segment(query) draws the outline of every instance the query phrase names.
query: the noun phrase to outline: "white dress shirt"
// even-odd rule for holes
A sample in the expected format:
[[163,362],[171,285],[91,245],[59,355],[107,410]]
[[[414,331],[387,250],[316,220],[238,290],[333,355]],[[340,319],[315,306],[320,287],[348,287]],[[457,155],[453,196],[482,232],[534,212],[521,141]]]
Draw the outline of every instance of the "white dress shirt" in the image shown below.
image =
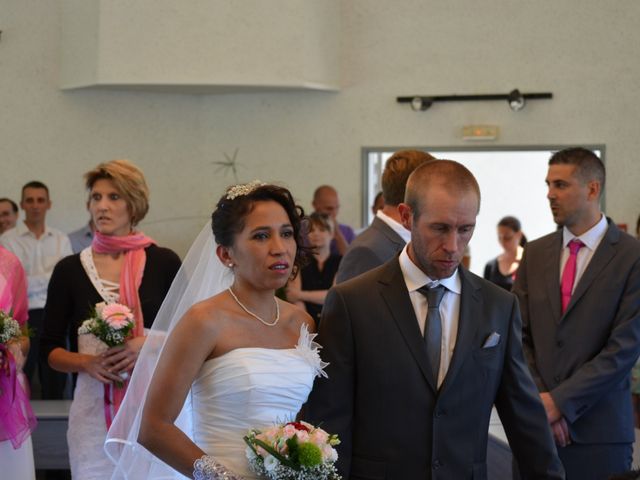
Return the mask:
[[403,239],[405,243],[409,243],[411,239],[411,232],[405,228],[402,224],[398,222],[394,219],[387,215],[382,212],[382,210],[378,210],[376,214],[377,217],[386,224]]
[[46,227],[44,233],[38,238],[30,231],[24,223],[18,223],[16,227],[5,232],[0,238],[0,243],[19,258],[27,274],[28,286],[28,301],[30,310],[44,308],[46,301],[48,284],[54,267],[60,259],[72,254],[70,243],[67,235],[57,229]]
[[602,215],[600,221],[594,226],[586,232],[579,236],[576,236],[569,231],[567,227],[563,227],[563,247],[560,262],[560,281],[562,284],[562,274],[565,265],[570,255],[568,244],[571,240],[576,239],[580,240],[584,245],[578,252],[576,259],[576,273],[572,293],[574,290],[592,258],[595,251],[604,237],[608,228],[606,217]]
[[409,257],[407,251],[408,245],[406,245],[401,252],[399,259],[400,266],[409,294],[412,305],[423,336],[428,308],[426,296],[417,290],[425,285],[434,286],[439,284],[445,286],[446,290],[439,307],[442,326],[440,365],[437,384],[439,388],[447,374],[456,343],[459,320],[461,289],[461,280],[457,269],[451,277],[434,281],[427,276]]

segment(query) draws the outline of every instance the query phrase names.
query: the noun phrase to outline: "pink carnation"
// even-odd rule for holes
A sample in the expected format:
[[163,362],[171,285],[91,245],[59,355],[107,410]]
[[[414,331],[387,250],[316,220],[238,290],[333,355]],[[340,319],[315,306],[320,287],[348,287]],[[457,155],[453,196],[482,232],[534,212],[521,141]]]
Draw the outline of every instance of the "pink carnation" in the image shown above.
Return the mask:
[[133,322],[133,315],[128,307],[116,303],[104,305],[102,312],[102,316],[108,325],[116,330],[122,329]]

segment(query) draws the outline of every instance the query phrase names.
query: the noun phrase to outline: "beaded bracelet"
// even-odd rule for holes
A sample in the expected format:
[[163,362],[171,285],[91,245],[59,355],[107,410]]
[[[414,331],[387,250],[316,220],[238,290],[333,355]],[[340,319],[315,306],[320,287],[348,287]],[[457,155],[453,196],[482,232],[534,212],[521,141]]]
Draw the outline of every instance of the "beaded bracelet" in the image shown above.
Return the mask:
[[216,461],[214,457],[209,455],[204,455],[194,462],[193,480],[243,480],[242,477],[238,476]]

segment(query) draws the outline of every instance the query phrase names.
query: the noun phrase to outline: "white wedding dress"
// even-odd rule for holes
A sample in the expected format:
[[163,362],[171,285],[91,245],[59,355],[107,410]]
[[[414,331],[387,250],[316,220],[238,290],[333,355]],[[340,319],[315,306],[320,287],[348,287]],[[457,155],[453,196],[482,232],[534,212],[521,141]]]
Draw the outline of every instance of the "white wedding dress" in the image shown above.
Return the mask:
[[192,387],[192,406],[194,441],[202,450],[215,457],[217,461],[233,472],[247,479],[259,478],[249,470],[243,438],[250,428],[263,428],[274,424],[293,420],[310,393],[315,376],[324,373],[317,346],[311,339],[316,335],[309,335],[306,327],[302,327],[298,345],[291,349],[239,348],[204,363]]
[[[186,432],[201,449],[232,472],[246,479],[258,478],[249,468],[243,437],[253,428],[261,429],[279,423],[293,420],[310,393],[315,377],[319,375],[327,376],[323,370],[327,364],[322,362],[319,354],[320,346],[312,341],[316,334],[310,334],[303,324],[296,347],[287,349],[273,349],[253,347],[239,348],[205,362],[195,378],[190,392],[188,405],[180,415],[187,415],[191,431]],[[144,454],[145,450],[137,442],[115,441],[129,445],[120,452],[114,479],[141,480],[169,480],[186,478],[155,457]]]

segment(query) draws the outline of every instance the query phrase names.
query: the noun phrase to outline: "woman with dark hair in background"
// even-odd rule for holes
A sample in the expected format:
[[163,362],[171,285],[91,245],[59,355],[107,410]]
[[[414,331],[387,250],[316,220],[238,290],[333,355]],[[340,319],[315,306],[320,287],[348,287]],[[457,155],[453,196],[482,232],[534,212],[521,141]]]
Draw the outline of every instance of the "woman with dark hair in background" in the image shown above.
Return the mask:
[[330,246],[333,235],[332,230],[333,226],[327,215],[315,212],[308,217],[308,241],[313,253],[313,258],[301,269],[300,274],[289,282],[286,292],[287,300],[304,308],[314,319],[319,326],[320,317],[325,298],[329,289],[334,285],[336,275],[342,256],[331,254]]
[[503,249],[503,252],[497,257],[486,264],[484,272],[484,278],[507,290],[511,290],[522,256],[523,248],[527,241],[522,231],[520,222],[515,216],[506,216],[501,219],[497,226],[498,241]]
[[[171,250],[157,246],[153,240],[134,228],[145,216],[148,210],[148,188],[142,172],[127,160],[114,160],[100,165],[85,174],[86,187],[89,193],[88,206],[96,230],[92,245],[79,253],[65,258],[56,265],[49,284],[42,341],[42,348],[52,368],[59,371],[77,373],[77,382],[69,415],[69,427],[67,435],[72,476],[79,479],[110,479],[113,472],[113,466],[105,454],[103,446],[109,425],[123,398],[129,377],[136,363],[138,355],[146,339],[145,332],[151,325],[180,265],[179,257]],[[123,345],[110,348],[103,353],[98,353],[97,344],[89,335],[79,335],[78,330],[84,320],[89,319],[96,303],[122,303],[131,309],[135,322],[132,334]],[[115,388],[114,384],[123,384],[123,388]]]

